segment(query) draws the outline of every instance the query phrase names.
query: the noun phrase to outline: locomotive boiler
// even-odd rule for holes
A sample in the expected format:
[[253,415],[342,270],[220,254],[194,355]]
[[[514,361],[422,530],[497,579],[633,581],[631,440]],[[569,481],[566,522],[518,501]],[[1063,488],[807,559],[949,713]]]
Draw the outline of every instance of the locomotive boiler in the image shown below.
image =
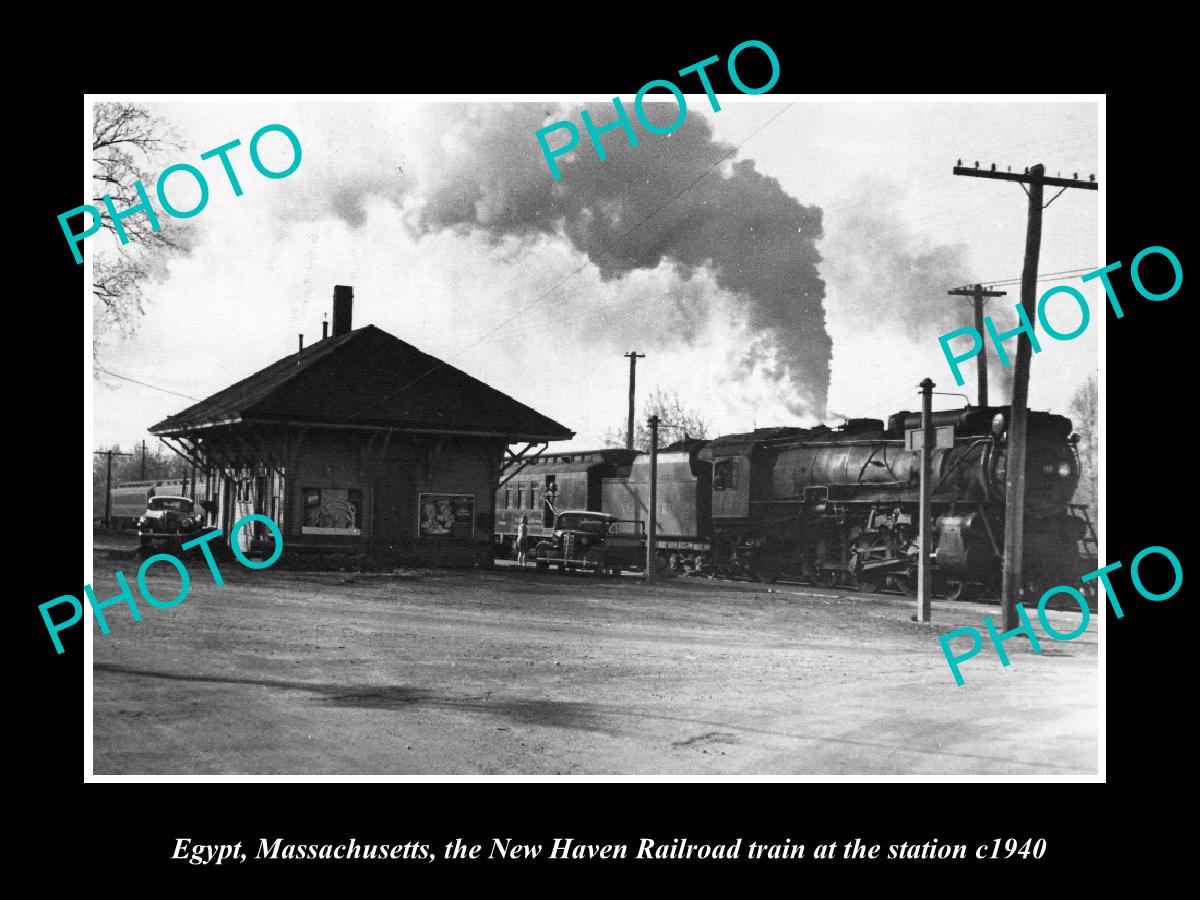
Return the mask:
[[[717,438],[699,453],[712,463],[713,562],[719,570],[768,582],[796,578],[824,585],[851,584],[874,590],[890,587],[914,593],[918,552],[921,430],[920,415],[903,410],[887,419],[852,419],[839,428],[772,428]],[[1009,407],[971,407],[932,414],[937,439],[932,455],[934,584],[947,596],[959,599],[978,586],[998,594],[1005,520],[1004,505]],[[1033,410],[1028,415],[1026,534],[1024,564],[1029,591],[1079,578],[1078,542],[1085,527],[1068,510],[1080,474],[1069,419]]]

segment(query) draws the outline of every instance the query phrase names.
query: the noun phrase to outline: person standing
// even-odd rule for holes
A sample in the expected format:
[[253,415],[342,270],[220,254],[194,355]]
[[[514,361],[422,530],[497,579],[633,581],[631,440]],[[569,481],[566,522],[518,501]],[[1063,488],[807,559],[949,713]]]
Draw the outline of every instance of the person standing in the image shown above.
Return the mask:
[[518,564],[523,568],[526,563],[526,556],[528,540],[528,520],[527,516],[523,516],[517,530],[517,548],[518,552],[517,557]]

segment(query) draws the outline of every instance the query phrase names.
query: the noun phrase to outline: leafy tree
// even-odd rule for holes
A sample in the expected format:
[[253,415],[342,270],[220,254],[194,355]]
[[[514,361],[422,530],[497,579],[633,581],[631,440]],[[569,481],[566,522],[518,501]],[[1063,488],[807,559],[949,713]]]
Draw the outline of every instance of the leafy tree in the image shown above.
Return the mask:
[[[700,413],[688,406],[674,393],[669,395],[657,387],[655,392],[644,402],[640,418],[635,419],[634,447],[646,451],[650,449],[650,433],[647,421],[653,414],[660,418],[659,433],[659,448],[685,438],[707,438],[707,425]],[[612,447],[624,447],[626,442],[627,423],[622,423],[617,429],[610,429],[605,438],[606,445]]]

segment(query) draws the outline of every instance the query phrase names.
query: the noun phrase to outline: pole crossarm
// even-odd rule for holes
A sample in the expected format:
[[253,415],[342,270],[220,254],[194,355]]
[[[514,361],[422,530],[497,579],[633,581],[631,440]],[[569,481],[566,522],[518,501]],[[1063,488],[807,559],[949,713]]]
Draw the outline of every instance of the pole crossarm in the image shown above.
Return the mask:
[[1023,173],[1001,172],[957,165],[953,167],[953,175],[1011,181],[1026,184],[1040,183],[1045,185],[1092,190],[1098,190],[1098,185],[1093,176],[1089,179],[1067,178],[1044,176],[1040,176],[1031,172]]
[[984,290],[980,284],[970,286],[966,286],[946,291],[948,295],[969,297],[973,298],[977,296],[985,298],[999,297],[1008,295],[1006,291],[990,290]]

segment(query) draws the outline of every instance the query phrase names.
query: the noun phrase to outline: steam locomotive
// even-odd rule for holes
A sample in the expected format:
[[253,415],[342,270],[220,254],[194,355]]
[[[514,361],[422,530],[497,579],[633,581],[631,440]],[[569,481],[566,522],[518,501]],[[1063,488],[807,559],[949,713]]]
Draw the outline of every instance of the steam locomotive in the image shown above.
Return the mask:
[[[708,441],[684,440],[659,452],[657,500],[657,548],[663,561],[679,571],[750,578],[758,581],[797,580],[829,587],[844,585],[871,591],[915,591],[919,522],[921,415],[905,410],[883,419],[852,419],[838,428],[767,428]],[[979,592],[998,596],[1005,521],[1005,474],[1009,407],[970,407],[933,413],[936,441],[932,456],[932,513],[935,590],[955,600]],[[1027,591],[1037,592],[1057,584],[1077,582],[1080,575],[1094,569],[1094,529],[1083,506],[1070,503],[1080,475],[1071,422],[1061,415],[1029,411],[1024,564]],[[648,520],[649,456],[624,449],[550,456],[509,470],[497,496],[497,539],[507,553],[521,517],[527,517],[531,536],[549,532],[555,508],[592,509],[627,519]]]

